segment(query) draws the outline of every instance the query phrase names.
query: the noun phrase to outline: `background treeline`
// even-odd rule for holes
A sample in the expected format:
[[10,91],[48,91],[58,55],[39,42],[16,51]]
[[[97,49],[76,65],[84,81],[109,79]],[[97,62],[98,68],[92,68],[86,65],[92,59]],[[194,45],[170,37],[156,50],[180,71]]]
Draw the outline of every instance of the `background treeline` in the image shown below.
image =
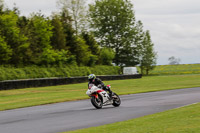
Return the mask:
[[75,31],[72,27],[71,22],[71,18],[64,13],[54,15],[50,18],[46,17],[39,13],[33,14],[28,18],[24,16],[19,16],[17,11],[6,10],[6,11],[0,13],[0,59],[1,65],[10,64],[16,66],[39,65],[37,66],[60,65],[68,65],[89,66],[93,66],[96,64],[111,65],[114,53],[111,49],[107,48],[100,48],[99,44],[95,40],[93,36],[89,32],[84,32],[79,35],[75,36]]
[[97,0],[88,7],[83,0],[58,0],[58,4],[60,5],[60,12],[56,13],[52,13],[52,15],[47,17],[40,13],[33,13],[28,16],[20,16],[20,10],[15,7],[11,9],[6,8],[2,0],[0,0],[0,65],[7,66],[23,67],[32,65],[46,67],[85,66],[92,67],[98,65],[112,65],[112,63],[118,66],[134,66],[139,65],[142,73],[146,72],[148,75],[149,70],[153,69],[156,63],[156,54],[153,48],[154,44],[152,43],[149,31],[143,31],[143,26],[141,21],[136,21],[133,9],[133,6],[130,1],[124,0]]

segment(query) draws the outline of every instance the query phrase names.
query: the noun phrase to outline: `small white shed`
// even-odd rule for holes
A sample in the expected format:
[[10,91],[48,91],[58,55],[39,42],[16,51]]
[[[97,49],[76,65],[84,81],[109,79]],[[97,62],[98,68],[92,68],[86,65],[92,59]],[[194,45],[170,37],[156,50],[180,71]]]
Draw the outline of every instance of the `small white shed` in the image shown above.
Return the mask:
[[123,75],[129,75],[138,74],[138,71],[136,67],[124,67],[123,70]]

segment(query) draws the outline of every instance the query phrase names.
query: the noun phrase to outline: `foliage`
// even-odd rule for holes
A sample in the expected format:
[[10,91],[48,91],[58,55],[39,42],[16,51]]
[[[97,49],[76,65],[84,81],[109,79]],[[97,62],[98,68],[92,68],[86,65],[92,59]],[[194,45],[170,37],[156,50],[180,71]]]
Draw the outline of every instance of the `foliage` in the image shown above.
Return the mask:
[[[120,61],[123,66],[132,66],[141,65],[140,58],[146,53],[143,53],[145,48],[143,45],[144,45],[145,33],[143,30],[143,25],[141,21],[138,21],[134,27],[134,34],[133,38],[134,38],[132,42],[134,44],[129,45],[125,45],[121,50],[120,54],[121,58],[120,56]],[[150,39],[149,41],[151,41]]]
[[71,16],[73,21],[72,22],[73,27],[75,30],[76,35],[77,35],[82,31],[83,31],[86,24],[86,13],[85,8],[86,10],[85,1],[81,0],[58,0],[58,4],[60,5],[62,10],[65,12],[66,12]]
[[142,47],[143,47],[141,52],[143,53],[140,57],[140,66],[141,72],[143,75],[145,70],[146,73],[144,74],[148,75],[150,70],[153,70],[155,68],[156,62],[156,53],[155,53],[153,48],[154,44],[151,41],[151,40],[150,36],[149,31],[146,31],[144,39],[142,43]]
[[139,50],[135,48],[137,48],[136,46],[126,45],[120,50],[120,59],[119,57],[120,65],[123,66],[128,66],[126,67],[131,66],[129,67],[134,66],[135,66],[139,64],[139,59],[137,55],[138,51]]
[[7,64],[10,59],[11,59],[12,53],[12,49],[10,49],[10,45],[9,47],[6,42],[3,40],[5,39],[0,36],[0,62],[3,64]]
[[30,45],[29,49],[30,53],[28,55],[30,60],[30,64],[33,63],[38,65],[42,63],[42,60],[41,62],[40,57],[42,57],[45,50],[50,49],[52,48],[50,44],[50,40],[53,34],[51,30],[53,28],[49,20],[47,20],[40,14],[33,14],[27,26],[28,26],[28,33],[27,35],[29,39]]
[[0,0],[0,14],[3,12],[4,2],[3,0]]
[[113,65],[111,64],[113,59],[114,59],[115,55],[114,51],[110,48],[105,48],[107,47],[103,48],[102,47],[100,54],[100,63],[104,65]]
[[20,29],[17,24],[18,20],[18,16],[15,13],[15,12],[10,11],[10,12],[0,15],[0,34],[3,38],[5,43],[12,49],[12,56],[10,60],[9,59],[9,63],[17,65],[19,64],[23,64],[23,63],[24,54],[29,46],[29,43],[27,41],[28,38],[23,34],[21,33]]
[[[94,65],[98,63],[99,65],[100,63],[101,62],[97,60],[99,60],[100,52],[100,47],[99,45],[94,38],[94,36],[89,33],[85,32],[82,32],[82,37],[85,41],[86,45],[88,46],[88,50],[91,51],[91,54],[89,58],[88,66],[96,66]],[[101,64],[104,65],[106,64]]]
[[98,43],[96,41],[94,37],[91,33],[86,32],[82,32],[82,36],[85,41],[85,42],[89,47],[89,49],[93,55],[95,55],[99,56],[100,52],[100,47]]
[[[134,56],[136,61],[134,61],[138,64],[140,64],[140,60],[142,55],[144,54],[143,51],[144,53],[143,49],[145,48],[143,46],[144,42],[143,44],[145,37],[145,33],[143,29],[143,23],[141,21],[137,21],[135,28],[135,33],[136,33],[134,38],[134,42],[135,46],[133,50]],[[151,41],[150,39],[149,41]]]
[[120,65],[121,49],[125,46],[126,46],[130,47],[133,41],[134,34],[134,30],[133,28],[135,23],[135,19],[133,9],[132,11],[133,5],[129,2],[131,1],[119,0],[96,0],[94,5],[90,5],[90,10],[89,15],[91,19],[91,26],[94,30],[95,35],[98,39],[100,44],[104,47],[108,47],[112,48],[115,52],[116,53],[115,60],[116,65]]
[[66,34],[64,33],[64,29],[63,24],[59,15],[55,15],[52,17],[51,24],[53,27],[52,32],[53,30],[53,36],[51,38],[51,44],[54,49],[58,50],[62,50],[62,49],[66,50],[67,49],[66,44]]
[[84,65],[86,66],[88,64],[89,60],[89,58],[91,54],[88,48],[88,47],[83,39],[78,37],[77,39],[76,37],[76,40],[74,48],[74,53],[76,56],[76,60],[78,65],[80,66]]
[[95,55],[90,55],[88,63],[87,67],[88,66],[92,67],[95,66],[98,60],[98,57]]
[[67,54],[68,56],[68,52],[64,50],[58,51],[57,51],[50,49],[44,49],[43,53],[40,58],[41,60],[41,64],[45,64],[46,66],[56,64],[58,65],[64,63],[68,61]]
[[84,39],[81,38],[83,37],[79,37],[75,35],[75,30],[73,29],[71,24],[69,23],[72,21],[70,16],[68,16],[67,12],[62,11],[61,19],[63,24],[64,30],[65,35],[66,33],[66,37],[67,43],[66,41],[66,46],[69,50],[71,55],[75,57],[76,59],[76,61],[79,66],[88,65],[88,63],[90,59],[91,53],[89,49],[88,50],[88,45],[86,45],[86,43]]
[[[145,33],[143,30],[142,22],[139,20],[135,25],[135,15],[133,10],[133,6],[129,0],[96,0],[94,4],[90,6],[90,11],[88,16],[86,17],[87,12],[84,10],[85,2],[81,0],[58,0],[58,2],[61,6],[61,12],[57,13],[53,13],[49,18],[40,13],[33,13],[28,17],[24,16],[20,16],[20,11],[16,6],[12,10],[5,8],[3,0],[0,0],[0,57],[1,65],[9,65],[18,67],[22,67],[34,65],[38,66],[49,67],[57,66],[64,67],[70,65],[87,66],[94,67],[97,65],[112,65],[113,61],[118,66],[137,66],[140,62],[141,57],[144,57],[146,53],[140,52],[145,50],[144,44],[151,43],[150,37],[144,41],[145,37]],[[85,18],[91,21],[91,27],[87,30],[82,28],[83,25],[87,25]],[[152,64],[149,68],[149,64],[143,62],[146,68],[145,71],[151,70]]]
[[180,64],[180,61],[182,61],[178,58],[174,58],[176,57],[172,56],[167,60],[169,61],[169,65],[173,65]]

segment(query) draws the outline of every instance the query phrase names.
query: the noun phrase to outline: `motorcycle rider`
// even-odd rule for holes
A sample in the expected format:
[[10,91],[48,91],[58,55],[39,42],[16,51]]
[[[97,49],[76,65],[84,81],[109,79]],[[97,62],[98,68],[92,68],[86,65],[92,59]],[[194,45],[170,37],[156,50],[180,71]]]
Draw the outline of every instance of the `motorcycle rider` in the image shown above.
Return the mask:
[[103,88],[102,89],[109,92],[109,96],[112,97],[113,93],[110,89],[109,87],[105,86],[103,82],[102,82],[100,78],[96,78],[95,74],[90,74],[88,77],[89,83],[88,81],[88,86],[89,88],[89,84],[93,84],[99,88]]

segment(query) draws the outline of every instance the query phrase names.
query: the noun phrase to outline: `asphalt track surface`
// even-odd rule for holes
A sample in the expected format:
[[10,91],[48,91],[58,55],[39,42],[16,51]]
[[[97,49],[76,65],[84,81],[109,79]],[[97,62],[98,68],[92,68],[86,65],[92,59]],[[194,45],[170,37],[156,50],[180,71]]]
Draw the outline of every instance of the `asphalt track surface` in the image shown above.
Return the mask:
[[5,111],[0,111],[0,133],[54,133],[85,128],[107,124],[139,117],[171,109],[176,108],[195,103],[200,102],[200,88],[187,88],[189,89],[184,89],[164,91],[147,93],[143,93],[130,95],[126,95],[120,96],[122,101],[121,106],[116,108],[111,106],[107,106],[102,109],[98,110],[93,107],[89,99],[85,100],[46,105],[31,107]]

